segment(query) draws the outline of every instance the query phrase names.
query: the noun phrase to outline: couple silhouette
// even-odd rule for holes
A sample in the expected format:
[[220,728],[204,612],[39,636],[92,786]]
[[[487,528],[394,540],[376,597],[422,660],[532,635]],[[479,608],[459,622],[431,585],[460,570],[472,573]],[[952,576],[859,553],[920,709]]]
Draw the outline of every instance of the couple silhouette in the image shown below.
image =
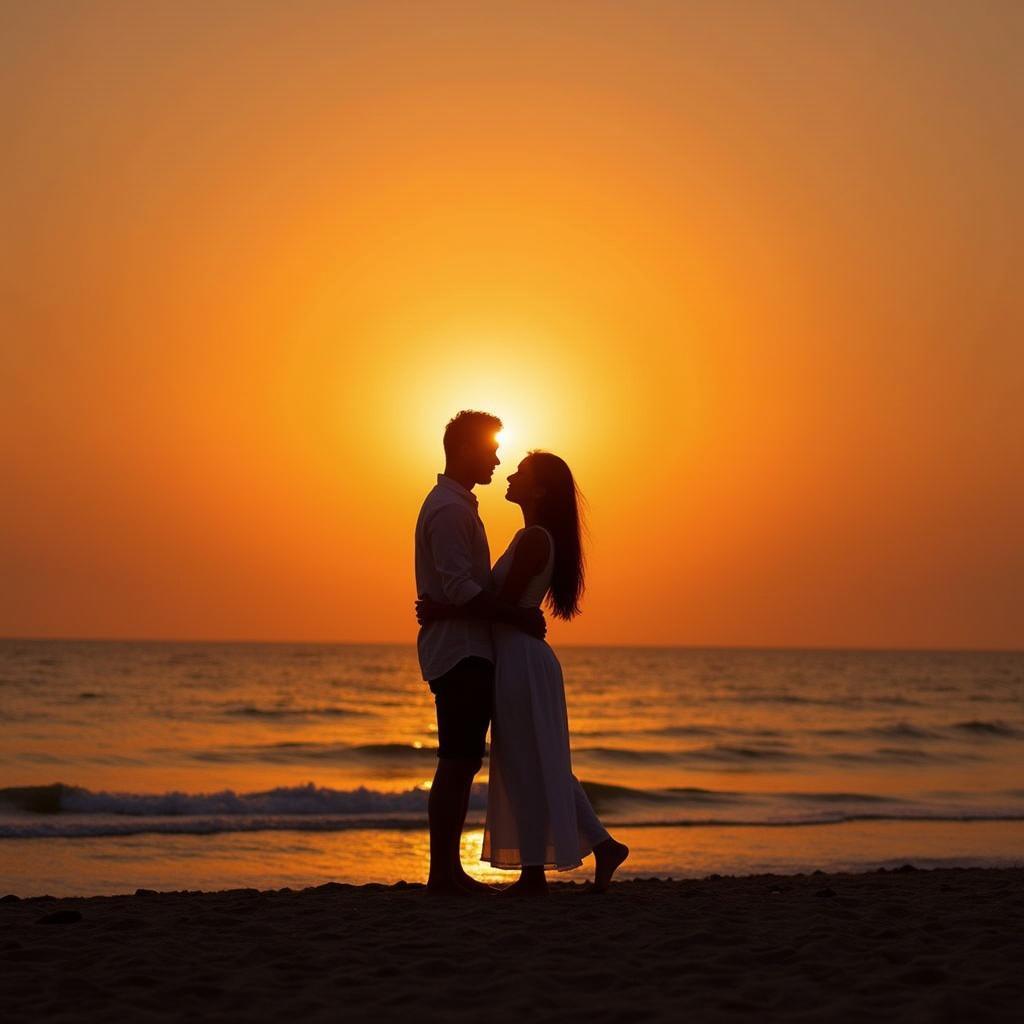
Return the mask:
[[[499,417],[467,409],[448,422],[443,439],[446,466],[421,506],[415,533],[416,612],[420,627],[417,646],[422,675],[434,695],[438,733],[438,761],[428,800],[430,846],[429,893],[452,895],[499,891],[512,895],[547,895],[546,869],[578,868],[591,852],[595,858],[594,890],[604,891],[629,851],[602,826],[571,766],[568,722],[561,665],[545,639],[546,621],[540,606],[544,601],[553,616],[567,620],[579,614],[584,578],[578,489],[568,465],[554,454],[532,450],[509,477],[505,499],[520,506],[524,524],[493,566],[473,487],[490,483],[498,464]],[[481,766],[491,728],[486,819],[481,859],[500,869],[520,869],[519,880],[500,891],[468,876],[460,859],[461,837],[474,778]]]

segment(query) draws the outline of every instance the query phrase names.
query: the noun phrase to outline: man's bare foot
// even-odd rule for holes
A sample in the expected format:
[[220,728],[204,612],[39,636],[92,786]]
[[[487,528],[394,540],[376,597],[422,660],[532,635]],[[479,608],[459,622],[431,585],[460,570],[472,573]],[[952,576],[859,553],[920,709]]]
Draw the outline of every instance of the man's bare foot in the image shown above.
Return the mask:
[[626,860],[629,854],[629,848],[610,837],[594,848],[595,862],[595,877],[592,891],[600,893],[607,891],[613,876],[618,867]]

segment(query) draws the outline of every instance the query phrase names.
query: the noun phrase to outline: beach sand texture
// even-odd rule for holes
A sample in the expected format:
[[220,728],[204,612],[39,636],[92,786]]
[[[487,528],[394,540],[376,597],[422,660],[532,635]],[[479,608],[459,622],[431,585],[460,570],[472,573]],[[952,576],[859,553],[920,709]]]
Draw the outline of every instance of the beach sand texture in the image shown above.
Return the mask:
[[731,1020],[832,1020],[967,1021],[1024,1020],[1024,869],[899,869],[866,874],[724,877],[685,881],[641,880],[618,883],[604,896],[589,894],[583,885],[555,884],[547,902],[485,897],[439,902],[417,885],[358,887],[333,883],[302,890],[149,893],[89,898],[6,898],[0,905],[0,1003],[5,1021],[294,1020],[536,1021]]

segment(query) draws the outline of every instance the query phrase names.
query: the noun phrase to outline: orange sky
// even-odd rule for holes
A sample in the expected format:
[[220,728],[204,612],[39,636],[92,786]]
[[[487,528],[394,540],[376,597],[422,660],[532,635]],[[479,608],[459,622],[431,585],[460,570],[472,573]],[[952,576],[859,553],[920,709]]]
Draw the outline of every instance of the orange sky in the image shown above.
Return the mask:
[[1007,3],[708,3],[174,3],[4,6],[0,19],[4,120],[0,422],[2,460],[0,635],[412,641],[412,530],[419,502],[440,467],[440,434],[449,415],[468,405],[502,414],[512,432],[495,485],[479,492],[495,558],[518,525],[502,481],[528,447],[543,446],[567,458],[591,504],[590,584],[580,620],[552,630],[555,643],[1024,647],[1024,292],[1019,281],[1024,169],[1024,5]]

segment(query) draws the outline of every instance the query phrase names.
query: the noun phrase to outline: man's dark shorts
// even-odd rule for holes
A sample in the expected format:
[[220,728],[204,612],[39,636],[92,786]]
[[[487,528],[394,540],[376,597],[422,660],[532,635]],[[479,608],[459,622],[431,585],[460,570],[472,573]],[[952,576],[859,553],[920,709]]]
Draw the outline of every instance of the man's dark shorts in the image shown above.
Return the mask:
[[430,688],[434,695],[438,726],[438,758],[475,760],[484,758],[486,750],[486,735],[492,715],[494,680],[494,665],[482,657],[471,656],[463,659],[444,675],[429,681]]

